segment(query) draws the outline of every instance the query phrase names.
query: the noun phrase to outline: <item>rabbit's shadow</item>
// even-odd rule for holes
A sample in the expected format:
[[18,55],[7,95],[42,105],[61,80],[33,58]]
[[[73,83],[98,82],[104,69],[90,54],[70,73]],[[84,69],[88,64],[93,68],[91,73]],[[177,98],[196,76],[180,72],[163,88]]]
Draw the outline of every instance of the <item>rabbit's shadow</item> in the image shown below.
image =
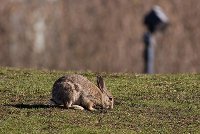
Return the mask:
[[[52,105],[39,103],[29,104],[20,103],[16,104],[5,104],[2,106],[13,107],[21,109],[42,109],[57,108],[64,109],[64,107],[62,106],[56,105]],[[123,104],[123,101],[119,99],[116,99],[114,103],[115,105],[119,105]]]
[[63,107],[61,106],[52,105],[42,104],[25,104],[21,103],[19,104],[6,104],[3,106],[8,106],[17,108],[22,109],[42,109],[55,108],[59,108],[63,109]]
[[[13,107],[21,109],[46,109],[55,108],[66,109],[62,106],[53,105],[41,104],[25,104],[21,103],[19,104],[6,104],[3,106],[12,107]],[[98,109],[98,111],[94,111],[91,113],[107,113],[108,111],[104,109]],[[86,111],[88,111],[87,109]]]

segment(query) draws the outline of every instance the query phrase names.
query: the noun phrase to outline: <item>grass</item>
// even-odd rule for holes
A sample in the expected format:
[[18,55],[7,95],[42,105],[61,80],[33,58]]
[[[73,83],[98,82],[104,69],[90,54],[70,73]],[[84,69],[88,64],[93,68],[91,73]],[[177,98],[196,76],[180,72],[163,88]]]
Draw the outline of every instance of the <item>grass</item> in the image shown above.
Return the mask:
[[[164,74],[160,75],[116,74],[110,74],[102,73],[106,81],[107,87],[113,94],[115,98],[115,104],[113,110],[106,111],[106,110],[94,112],[86,111],[81,111],[70,109],[64,109],[61,107],[51,107],[47,105],[48,101],[50,98],[51,88],[55,80],[61,76],[71,72],[40,70],[26,69],[10,68],[0,67],[0,133],[75,133],[79,134],[90,133],[129,133],[200,133],[200,74]],[[95,82],[95,73],[89,72],[75,72],[85,76],[92,81]]]

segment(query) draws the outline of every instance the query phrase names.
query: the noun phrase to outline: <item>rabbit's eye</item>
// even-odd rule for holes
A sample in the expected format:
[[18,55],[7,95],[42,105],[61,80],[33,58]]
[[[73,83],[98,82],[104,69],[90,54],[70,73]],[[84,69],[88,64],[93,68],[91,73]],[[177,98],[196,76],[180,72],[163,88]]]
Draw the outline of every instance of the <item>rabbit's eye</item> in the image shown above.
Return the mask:
[[112,101],[114,99],[111,97],[109,97],[109,100]]

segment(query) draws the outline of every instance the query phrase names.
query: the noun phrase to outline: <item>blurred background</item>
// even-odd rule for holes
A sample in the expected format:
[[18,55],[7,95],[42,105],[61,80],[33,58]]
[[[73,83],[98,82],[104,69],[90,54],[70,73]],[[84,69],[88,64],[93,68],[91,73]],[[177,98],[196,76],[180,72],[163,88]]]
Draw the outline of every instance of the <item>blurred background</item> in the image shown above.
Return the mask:
[[159,33],[155,34],[157,43],[155,46],[155,73],[172,73],[195,72],[200,72],[200,44],[200,30],[199,26],[200,22],[200,0],[121,0],[0,0],[0,66],[5,66],[33,68],[42,68],[62,70],[86,70],[112,72],[126,72],[143,73],[144,64],[143,59],[144,44],[143,43],[143,35],[146,30],[143,24],[144,15],[155,5],[161,6],[170,20],[170,25],[164,33]]

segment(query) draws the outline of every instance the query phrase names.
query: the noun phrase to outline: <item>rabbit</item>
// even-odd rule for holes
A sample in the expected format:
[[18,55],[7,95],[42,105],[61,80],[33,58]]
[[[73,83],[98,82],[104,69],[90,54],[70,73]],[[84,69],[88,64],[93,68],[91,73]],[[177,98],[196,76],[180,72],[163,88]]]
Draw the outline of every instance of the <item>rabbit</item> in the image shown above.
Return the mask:
[[62,77],[61,76],[58,80],[57,79],[53,85],[52,92],[52,99],[50,99],[50,103],[56,105],[64,105],[64,108],[70,108],[84,110],[85,107],[87,110],[94,111],[98,109],[96,108],[109,109],[113,109],[114,100],[112,95],[107,89],[104,81],[102,77],[101,76],[97,76],[97,86],[81,75],[77,74],[70,74]]

